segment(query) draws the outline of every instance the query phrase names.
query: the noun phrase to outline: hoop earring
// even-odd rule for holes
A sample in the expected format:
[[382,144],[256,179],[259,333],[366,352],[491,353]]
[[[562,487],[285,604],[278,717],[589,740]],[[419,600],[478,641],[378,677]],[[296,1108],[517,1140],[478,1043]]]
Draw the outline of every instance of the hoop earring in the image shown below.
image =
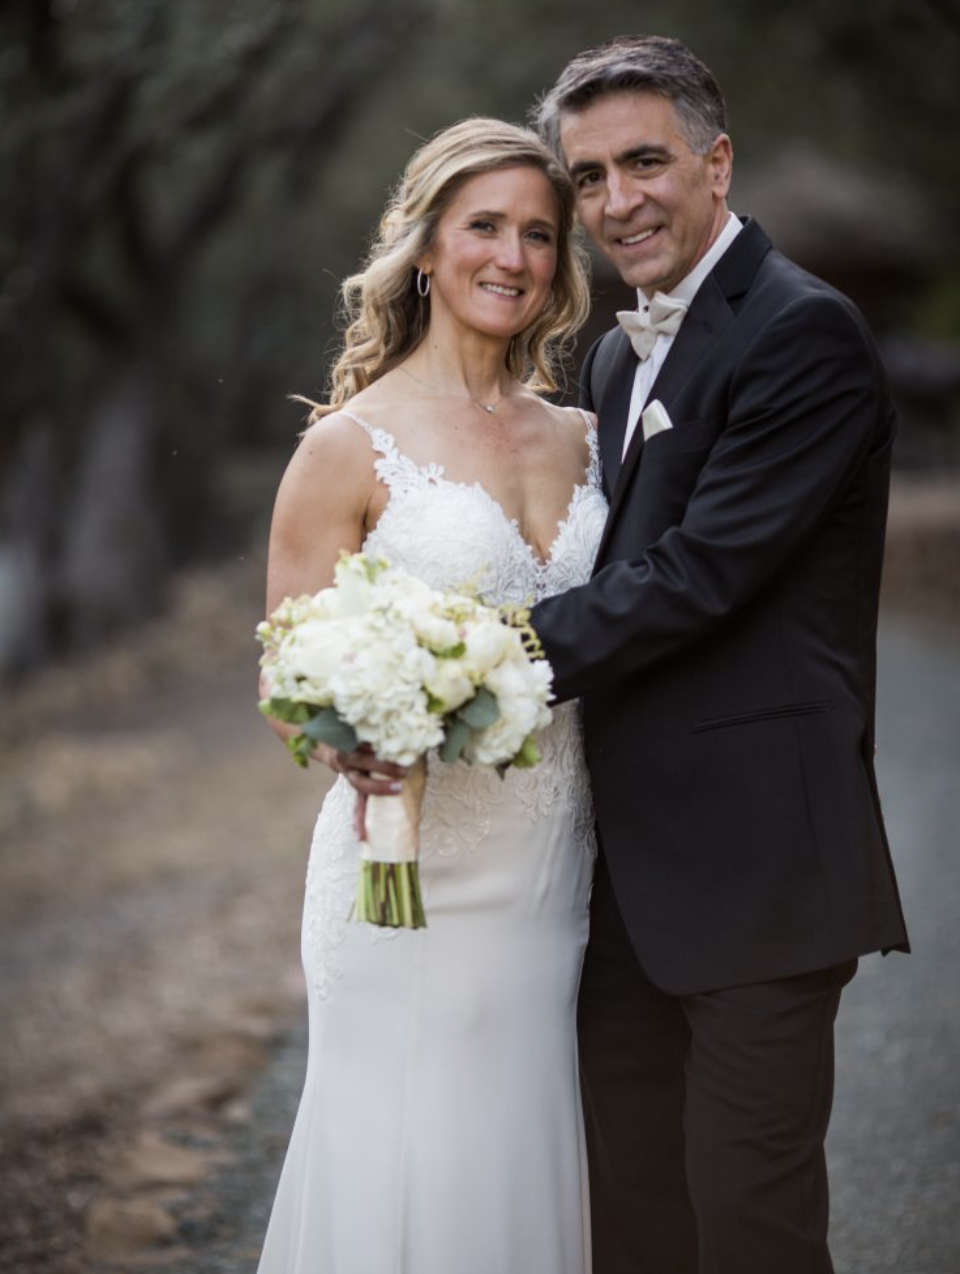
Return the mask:
[[422,269],[418,268],[416,279],[416,287],[420,297],[425,298],[429,295],[431,284],[431,276],[423,271]]

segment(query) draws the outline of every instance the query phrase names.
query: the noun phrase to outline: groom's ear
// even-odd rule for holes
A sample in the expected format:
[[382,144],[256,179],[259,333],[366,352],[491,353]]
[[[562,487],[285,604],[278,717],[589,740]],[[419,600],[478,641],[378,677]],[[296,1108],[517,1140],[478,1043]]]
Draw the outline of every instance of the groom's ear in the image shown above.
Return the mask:
[[730,137],[724,133],[720,133],[705,157],[710,175],[711,187],[715,196],[720,199],[725,199],[729,191],[732,175],[733,152]]

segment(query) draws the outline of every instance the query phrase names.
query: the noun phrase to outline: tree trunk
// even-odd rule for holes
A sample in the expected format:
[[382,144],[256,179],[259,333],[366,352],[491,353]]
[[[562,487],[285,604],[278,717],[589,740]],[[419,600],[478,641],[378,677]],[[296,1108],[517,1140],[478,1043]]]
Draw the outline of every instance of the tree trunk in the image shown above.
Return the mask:
[[89,423],[89,437],[66,516],[69,535],[65,543],[55,599],[66,629],[62,636],[69,646],[88,646],[112,630],[160,609],[167,566],[156,480],[155,457],[159,423],[159,400],[150,374],[142,364],[135,364],[121,374],[105,395]]

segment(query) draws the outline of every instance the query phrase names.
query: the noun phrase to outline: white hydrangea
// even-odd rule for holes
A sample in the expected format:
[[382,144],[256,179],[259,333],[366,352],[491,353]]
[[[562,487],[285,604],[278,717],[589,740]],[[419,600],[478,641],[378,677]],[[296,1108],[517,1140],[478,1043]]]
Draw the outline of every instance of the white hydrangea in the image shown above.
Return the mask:
[[494,611],[493,616],[480,618],[468,628],[465,639],[465,650],[463,661],[465,669],[478,683],[483,681],[494,668],[505,660],[522,656],[522,644],[519,634],[513,629],[504,624]]

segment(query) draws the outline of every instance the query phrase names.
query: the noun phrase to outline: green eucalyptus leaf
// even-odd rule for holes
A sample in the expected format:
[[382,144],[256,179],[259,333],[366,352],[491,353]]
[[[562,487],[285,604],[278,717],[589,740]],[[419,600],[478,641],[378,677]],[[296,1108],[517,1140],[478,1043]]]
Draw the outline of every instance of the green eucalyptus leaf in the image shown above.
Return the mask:
[[477,730],[482,729],[496,722],[500,716],[500,712],[496,697],[492,692],[485,688],[480,688],[474,697],[459,709],[457,716],[471,728]]
[[317,743],[325,743],[340,751],[354,751],[360,743],[357,734],[349,724],[341,719],[333,707],[326,707],[321,709],[304,724],[304,734]]
[[452,763],[459,759],[470,736],[471,732],[469,725],[461,719],[454,718],[448,726],[445,738],[439,749],[439,755],[441,760],[447,763]]

